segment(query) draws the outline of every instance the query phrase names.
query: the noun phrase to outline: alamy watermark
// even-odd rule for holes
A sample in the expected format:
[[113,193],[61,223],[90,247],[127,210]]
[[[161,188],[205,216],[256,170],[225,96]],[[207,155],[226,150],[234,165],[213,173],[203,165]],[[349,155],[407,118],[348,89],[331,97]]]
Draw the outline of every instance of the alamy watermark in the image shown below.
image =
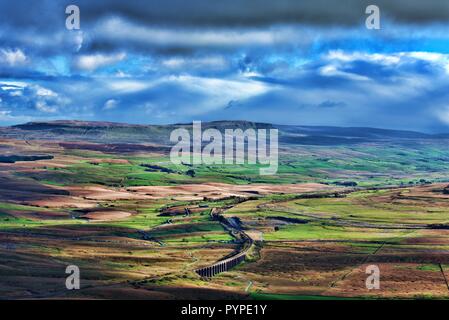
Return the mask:
[[76,5],[70,5],[66,7],[65,13],[68,15],[66,19],[66,28],[69,30],[79,30],[80,28],[80,10],[78,6]]
[[65,273],[70,275],[66,278],[65,286],[66,285],[67,290],[79,290],[80,288],[80,270],[78,266],[74,265],[70,265],[66,267]]
[[255,129],[249,128],[244,131],[241,129],[225,129],[224,134],[217,129],[211,128],[202,131],[201,121],[194,121],[191,132],[184,128],[180,128],[173,130],[170,136],[170,141],[177,143],[171,148],[170,157],[173,164],[220,164],[224,165],[245,164],[258,164],[264,166],[259,169],[260,175],[272,175],[277,173],[278,167],[278,129]]
[[370,265],[366,267],[365,273],[370,275],[366,278],[365,284],[367,289],[370,290],[379,290],[380,288],[380,270],[378,266],[376,265]]
[[375,29],[373,30],[377,30],[381,29],[380,14],[380,8],[376,5],[370,5],[366,8],[365,13],[369,15],[366,19],[365,24],[366,28],[370,30]]

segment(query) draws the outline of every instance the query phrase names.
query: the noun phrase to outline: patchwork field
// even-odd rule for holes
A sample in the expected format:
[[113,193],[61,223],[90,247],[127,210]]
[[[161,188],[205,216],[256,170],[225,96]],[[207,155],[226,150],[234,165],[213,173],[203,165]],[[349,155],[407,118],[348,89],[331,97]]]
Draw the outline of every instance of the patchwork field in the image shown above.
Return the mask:
[[[372,191],[356,191],[342,198],[328,197],[310,199],[276,200],[271,202],[255,201],[237,205],[225,214],[239,217],[243,223],[263,233],[264,242],[261,252],[261,257],[257,262],[245,265],[241,270],[255,282],[254,287],[259,287],[258,293],[276,293],[299,297],[317,295],[334,297],[447,298],[449,292],[446,280],[449,261],[447,236],[449,235],[448,198],[443,192],[442,185]],[[365,284],[366,276],[365,271],[368,265],[378,265],[381,275],[381,290],[367,290]]]
[[[446,140],[429,138],[395,141],[362,140],[355,144],[328,145],[330,140],[297,141],[298,135],[281,135],[280,167],[276,176],[259,176],[259,165],[175,165],[170,162],[162,137],[168,128],[151,128],[152,140],[147,142],[140,133],[144,128],[125,127],[91,130],[84,140],[79,138],[80,124],[70,124],[58,137],[45,126],[14,128],[1,135],[0,180],[0,299],[49,298],[205,299],[222,298],[256,299],[449,298],[449,222],[448,153],[444,147]],[[194,271],[237,254],[246,251],[246,261],[212,277],[201,277]],[[68,291],[65,286],[66,268],[69,264],[79,266],[81,273],[81,290]],[[369,264],[380,268],[380,290],[368,290],[365,284]]]

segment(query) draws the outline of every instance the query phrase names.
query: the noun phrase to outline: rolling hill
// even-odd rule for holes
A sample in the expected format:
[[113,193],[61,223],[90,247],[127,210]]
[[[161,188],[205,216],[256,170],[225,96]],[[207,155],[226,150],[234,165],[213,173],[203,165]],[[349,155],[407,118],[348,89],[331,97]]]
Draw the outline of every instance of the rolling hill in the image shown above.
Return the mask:
[[[85,141],[101,143],[142,143],[169,144],[170,132],[177,128],[184,128],[191,129],[192,124],[152,125],[140,125],[120,123],[61,120],[48,122],[31,122],[10,127],[0,127],[0,137],[28,140],[44,139],[49,140],[76,141]],[[249,128],[258,129],[279,129],[280,143],[292,145],[339,145],[386,141],[409,142],[415,140],[440,140],[449,138],[447,134],[428,134],[419,132],[360,127],[297,126],[287,125],[279,125],[241,121],[202,122],[202,129],[215,128],[221,131],[225,129],[240,129],[245,130]]]

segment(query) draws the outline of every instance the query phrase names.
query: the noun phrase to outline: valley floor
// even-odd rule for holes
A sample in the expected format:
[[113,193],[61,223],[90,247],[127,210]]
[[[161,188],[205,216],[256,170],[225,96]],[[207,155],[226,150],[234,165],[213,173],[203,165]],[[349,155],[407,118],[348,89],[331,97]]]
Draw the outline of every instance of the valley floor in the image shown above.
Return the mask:
[[[121,155],[99,152],[75,152],[45,141],[21,142],[8,142],[21,152],[51,154],[52,158],[0,164],[0,299],[52,298],[169,299],[234,299],[441,298],[449,298],[449,196],[445,183],[428,183],[379,188],[339,186],[314,182],[273,184],[249,181],[245,184],[231,184],[220,180],[225,176],[207,176],[212,172],[195,168],[198,174],[195,178],[184,173],[188,169],[170,167],[159,153]],[[245,262],[212,278],[202,278],[195,272],[197,268],[210,265],[241,250],[242,240],[237,233],[210,215],[212,210],[219,210],[223,218],[229,219],[254,240]],[[68,291],[65,286],[67,265],[77,265],[81,272],[81,290]],[[368,290],[366,286],[366,266],[377,265],[380,271],[380,290]]]

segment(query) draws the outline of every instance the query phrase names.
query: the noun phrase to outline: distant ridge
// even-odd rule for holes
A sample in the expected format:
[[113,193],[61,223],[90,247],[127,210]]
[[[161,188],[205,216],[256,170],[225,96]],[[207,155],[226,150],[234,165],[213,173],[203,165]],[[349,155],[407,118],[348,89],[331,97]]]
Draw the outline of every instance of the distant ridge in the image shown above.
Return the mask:
[[[64,120],[42,122],[33,122],[7,127],[0,128],[0,137],[5,137],[21,139],[32,139],[74,141],[83,141],[103,143],[153,143],[166,145],[170,144],[169,139],[171,131],[177,128],[191,129],[193,123],[182,123],[166,125],[152,125],[132,124],[113,122]],[[449,139],[449,134],[429,134],[413,131],[396,130],[362,127],[307,126],[297,125],[280,125],[247,121],[233,121],[225,120],[221,121],[202,122],[202,129],[215,128],[219,130],[230,129],[269,129],[274,128],[279,130],[280,143],[291,145],[341,145],[374,142],[410,142],[414,140],[443,139]]]
[[98,127],[145,127],[145,125],[133,124],[122,123],[116,122],[92,121],[70,120],[56,120],[52,121],[46,121],[38,122],[40,121],[30,122],[26,123],[12,126],[13,127],[26,129],[34,127],[55,126],[70,126],[81,127],[85,126]]
[[[192,122],[186,123],[180,123],[161,125],[150,124],[146,125],[144,124],[132,124],[117,122],[93,121],[71,120],[55,120],[53,121],[43,121],[41,122],[37,121],[29,122],[22,124],[11,126],[12,128],[30,129],[55,126],[80,127],[140,127],[138,128],[147,127],[188,127],[192,125]],[[209,127],[217,126],[222,127],[228,126],[231,127],[270,127],[279,126],[266,123],[254,122],[242,120],[235,121],[233,120],[225,120],[219,121],[202,122],[202,126]]]

